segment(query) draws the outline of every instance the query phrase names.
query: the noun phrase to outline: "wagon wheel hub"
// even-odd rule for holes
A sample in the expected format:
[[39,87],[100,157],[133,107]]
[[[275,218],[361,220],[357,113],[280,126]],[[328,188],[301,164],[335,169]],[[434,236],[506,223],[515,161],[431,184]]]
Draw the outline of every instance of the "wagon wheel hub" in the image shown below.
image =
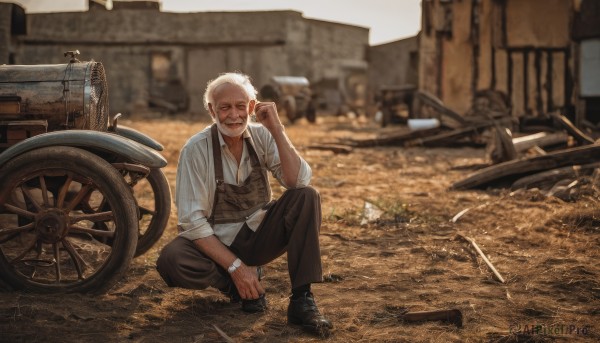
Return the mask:
[[68,216],[60,210],[54,209],[50,209],[37,214],[35,220],[35,228],[42,240],[47,243],[54,243],[59,241],[67,235],[69,224]]

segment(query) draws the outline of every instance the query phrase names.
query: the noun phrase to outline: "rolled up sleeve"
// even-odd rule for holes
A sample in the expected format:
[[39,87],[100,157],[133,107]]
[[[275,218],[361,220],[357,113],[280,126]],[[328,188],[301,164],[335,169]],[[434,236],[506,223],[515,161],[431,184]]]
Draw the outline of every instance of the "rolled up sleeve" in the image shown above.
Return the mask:
[[180,231],[179,236],[183,237],[190,240],[194,240],[204,238],[213,235],[214,231],[205,216],[195,221],[187,223],[180,222],[178,227]]
[[176,189],[176,202],[178,213],[178,223],[179,235],[190,240],[200,239],[214,234],[214,231],[207,219],[211,212],[210,195],[206,185],[207,163],[203,153],[197,147],[192,145],[184,148],[181,153],[177,170]]
[[309,185],[312,175],[312,171],[308,163],[302,158],[300,158],[301,162],[301,163],[296,183],[296,188],[301,188],[305,187]]

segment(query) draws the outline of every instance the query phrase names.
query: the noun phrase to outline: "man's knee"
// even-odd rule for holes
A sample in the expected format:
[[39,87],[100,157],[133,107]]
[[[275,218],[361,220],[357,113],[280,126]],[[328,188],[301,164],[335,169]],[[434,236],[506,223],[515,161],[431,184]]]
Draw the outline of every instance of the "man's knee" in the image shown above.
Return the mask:
[[162,249],[156,262],[156,268],[163,279],[169,284],[169,275],[172,270],[178,266],[178,256],[180,252],[173,240]]
[[309,196],[314,197],[320,197],[320,195],[318,191],[314,188],[311,186],[307,186],[300,189]]
[[308,200],[320,201],[320,195],[318,191],[314,188],[311,186],[306,186],[306,187],[294,189],[289,191],[294,192],[297,196],[302,197]]

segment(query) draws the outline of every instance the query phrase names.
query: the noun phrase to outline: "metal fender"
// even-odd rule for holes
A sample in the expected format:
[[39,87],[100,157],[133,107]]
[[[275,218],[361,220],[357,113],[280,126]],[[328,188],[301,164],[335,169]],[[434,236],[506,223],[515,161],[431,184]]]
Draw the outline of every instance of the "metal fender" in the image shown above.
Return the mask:
[[158,142],[152,138],[141,132],[135,129],[119,124],[113,132],[118,135],[135,141],[151,148],[158,151],[162,151],[164,149],[163,145]]
[[167,162],[165,158],[157,152],[133,140],[111,133],[88,130],[69,130],[67,131],[57,131],[41,134],[27,139],[12,146],[0,154],[0,167],[4,165],[9,160],[21,154],[38,148],[56,146],[70,146],[92,151],[100,151],[110,153],[127,158],[129,160],[151,168],[161,168],[166,166]]

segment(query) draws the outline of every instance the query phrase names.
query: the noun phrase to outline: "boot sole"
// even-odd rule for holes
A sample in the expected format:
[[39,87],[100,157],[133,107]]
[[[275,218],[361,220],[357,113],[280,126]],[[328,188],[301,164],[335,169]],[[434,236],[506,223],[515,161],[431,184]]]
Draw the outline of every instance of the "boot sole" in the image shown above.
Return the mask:
[[306,331],[319,336],[323,337],[327,337],[330,335],[332,327],[330,327],[326,325],[322,326],[316,325],[312,325],[304,324],[301,319],[299,319],[295,317],[289,317],[288,315],[288,324],[290,324],[300,326]]

